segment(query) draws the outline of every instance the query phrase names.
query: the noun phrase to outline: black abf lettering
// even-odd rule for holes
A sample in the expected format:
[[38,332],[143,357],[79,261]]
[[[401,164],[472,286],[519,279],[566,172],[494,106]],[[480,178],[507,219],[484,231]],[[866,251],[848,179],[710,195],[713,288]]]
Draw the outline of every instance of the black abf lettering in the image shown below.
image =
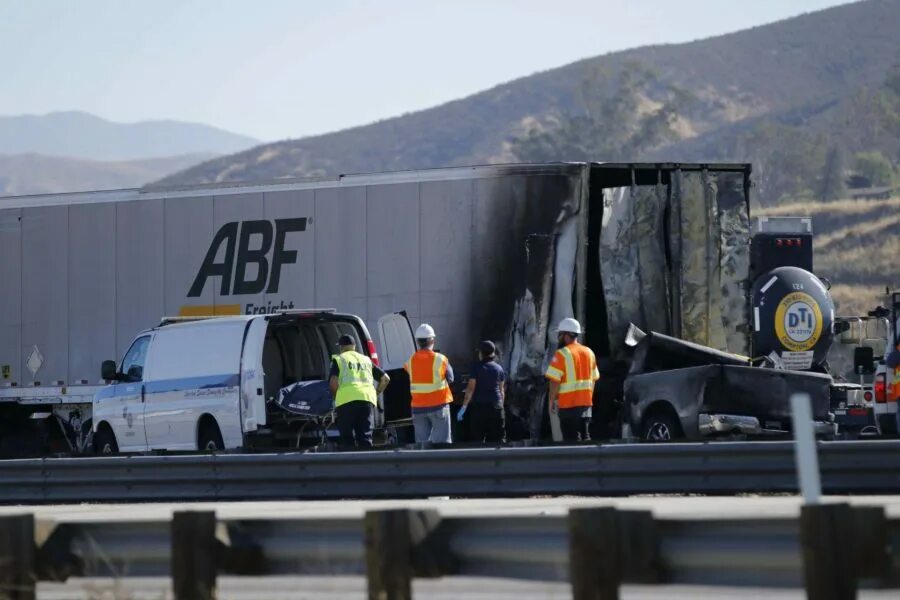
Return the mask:
[[[271,247],[272,239],[272,224],[268,221],[249,221],[242,223],[235,270],[234,295],[254,294],[261,293],[265,288],[269,267],[267,255]],[[256,279],[249,281],[245,280],[247,263],[255,263],[257,267]],[[254,250],[250,250],[250,240],[253,235],[261,236],[260,248]]]
[[[250,295],[263,293],[274,294],[278,292],[282,266],[297,263],[298,251],[285,249],[285,243],[288,232],[305,232],[308,218],[275,219],[273,237],[273,225],[271,221],[261,220],[228,223],[222,226],[216,234],[188,294],[189,298],[201,296],[208,277],[221,277],[220,295]],[[255,264],[257,268],[254,279],[247,280],[247,264]],[[215,261],[224,242],[225,250],[222,262]],[[251,250],[251,241],[254,237],[258,239],[258,247]],[[235,247],[237,243],[237,257],[235,261]],[[267,307],[255,306],[264,311]],[[268,256],[271,249],[272,253],[271,260]]]
[[306,230],[307,218],[302,218],[281,219],[275,220],[276,230],[276,236],[272,259],[271,272],[267,293],[277,293],[279,289],[281,269],[283,265],[296,263],[298,252],[295,250],[284,250],[285,241],[287,233],[292,232],[302,232]]
[[[216,234],[189,292],[187,297],[197,297],[201,295],[206,282],[209,277],[221,277],[220,295],[224,296],[229,295],[230,291],[234,256],[234,247],[238,229],[238,222],[232,222],[222,226]],[[226,243],[225,255],[222,263],[216,263],[215,259],[223,242]]]

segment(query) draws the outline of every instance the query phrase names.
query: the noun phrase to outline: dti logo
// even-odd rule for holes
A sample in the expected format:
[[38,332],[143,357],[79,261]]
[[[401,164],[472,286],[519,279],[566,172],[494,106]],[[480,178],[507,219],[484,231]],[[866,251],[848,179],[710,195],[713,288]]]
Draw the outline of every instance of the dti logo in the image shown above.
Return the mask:
[[805,342],[811,337],[815,328],[815,316],[811,306],[803,301],[795,302],[788,307],[785,316],[785,330],[788,336],[793,340],[797,342]]
[[[298,254],[296,250],[285,250],[286,234],[293,232],[302,232],[306,230],[307,218],[278,219],[274,221],[260,220],[227,223],[220,228],[213,240],[188,294],[189,297],[199,297],[209,277],[221,278],[220,296],[257,294],[262,293],[273,294],[278,292],[282,266],[296,263]],[[252,264],[257,266],[255,278],[247,279],[247,267]],[[224,245],[224,256],[222,262],[215,262],[220,250]]]
[[775,327],[777,336],[782,345],[788,350],[796,352],[811,350],[820,339],[822,331],[822,314],[817,302],[804,292],[793,292],[783,298],[776,309],[775,320]]

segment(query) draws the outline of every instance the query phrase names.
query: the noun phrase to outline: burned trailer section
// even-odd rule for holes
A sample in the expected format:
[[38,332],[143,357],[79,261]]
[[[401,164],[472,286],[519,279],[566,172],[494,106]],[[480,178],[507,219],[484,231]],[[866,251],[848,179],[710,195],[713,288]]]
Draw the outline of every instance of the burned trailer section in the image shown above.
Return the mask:
[[560,312],[564,316],[572,315],[576,267],[577,233],[583,200],[582,169],[559,165],[548,172],[533,175],[482,180],[476,183],[473,220],[476,231],[472,267],[473,321],[476,325],[470,340],[489,339],[497,341],[502,360],[508,369],[507,428],[510,438],[517,439],[538,436],[546,388],[543,375],[554,322]]
[[605,312],[588,321],[589,328],[596,329],[597,321],[605,317],[604,327],[611,356],[621,356],[624,351],[624,334],[632,322],[643,330],[653,330],[717,349],[744,354],[749,349],[748,312],[746,290],[749,271],[749,166],[621,165],[597,165],[592,173],[592,196],[602,196],[602,222],[596,247]]

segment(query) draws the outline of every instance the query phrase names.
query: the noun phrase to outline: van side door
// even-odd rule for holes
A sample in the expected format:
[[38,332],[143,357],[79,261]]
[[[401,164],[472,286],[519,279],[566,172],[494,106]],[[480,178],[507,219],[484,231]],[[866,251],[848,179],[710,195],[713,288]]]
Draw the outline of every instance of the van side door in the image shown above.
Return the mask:
[[112,411],[104,410],[110,415],[108,421],[112,427],[121,452],[147,451],[147,440],[145,424],[145,369],[153,334],[147,334],[137,338],[126,353],[120,367],[120,382],[114,385],[111,396],[104,400],[112,405]]
[[410,378],[402,366],[416,351],[414,335],[406,313],[402,311],[381,316],[377,322],[377,340],[381,367],[391,378],[391,382],[383,394],[385,423],[389,424],[411,419]]
[[263,354],[268,322],[267,318],[254,318],[249,322],[246,330],[242,352],[240,369],[241,377],[241,399],[240,404],[241,424],[243,433],[255,431],[260,427],[266,425],[265,375],[263,367]]

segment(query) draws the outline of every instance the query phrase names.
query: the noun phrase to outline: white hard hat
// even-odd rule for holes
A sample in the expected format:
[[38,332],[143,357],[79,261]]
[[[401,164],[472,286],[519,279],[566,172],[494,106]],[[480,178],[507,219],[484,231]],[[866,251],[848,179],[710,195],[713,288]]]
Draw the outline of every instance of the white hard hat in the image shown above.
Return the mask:
[[427,324],[421,324],[416,330],[415,335],[416,339],[426,339],[435,337],[435,331],[431,325]]
[[580,335],[582,331],[580,323],[574,318],[563,318],[560,322],[557,328],[557,332],[565,332]]

